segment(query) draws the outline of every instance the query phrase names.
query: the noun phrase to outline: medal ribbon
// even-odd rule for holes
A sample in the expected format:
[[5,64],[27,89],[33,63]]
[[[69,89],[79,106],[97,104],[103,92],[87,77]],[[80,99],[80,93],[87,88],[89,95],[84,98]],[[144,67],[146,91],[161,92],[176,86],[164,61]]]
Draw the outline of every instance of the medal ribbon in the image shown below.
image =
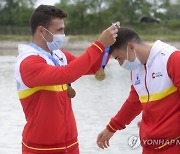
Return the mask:
[[110,46],[109,46],[105,48],[105,52],[102,60],[101,67],[103,70],[105,68],[108,56],[110,50]]
[[[44,50],[40,47],[34,43],[32,41],[29,45],[35,49],[48,56],[49,59],[51,59],[55,66],[61,66],[59,64],[53,56],[48,52]],[[66,84],[70,87],[71,87],[71,83]]]
[[51,59],[55,66],[61,66],[59,64],[52,55],[48,52],[44,50],[40,47],[34,43],[32,41],[29,45],[35,49],[39,51],[47,56],[48,56],[49,59]]

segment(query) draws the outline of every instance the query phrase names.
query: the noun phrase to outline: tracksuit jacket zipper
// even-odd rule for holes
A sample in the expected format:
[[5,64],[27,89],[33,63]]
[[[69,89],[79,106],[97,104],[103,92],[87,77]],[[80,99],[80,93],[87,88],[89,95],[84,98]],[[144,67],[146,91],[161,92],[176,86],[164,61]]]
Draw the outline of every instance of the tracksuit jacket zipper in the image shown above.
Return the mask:
[[145,87],[147,91],[148,97],[147,102],[149,102],[149,91],[147,87],[147,70],[146,65],[144,65],[145,71]]

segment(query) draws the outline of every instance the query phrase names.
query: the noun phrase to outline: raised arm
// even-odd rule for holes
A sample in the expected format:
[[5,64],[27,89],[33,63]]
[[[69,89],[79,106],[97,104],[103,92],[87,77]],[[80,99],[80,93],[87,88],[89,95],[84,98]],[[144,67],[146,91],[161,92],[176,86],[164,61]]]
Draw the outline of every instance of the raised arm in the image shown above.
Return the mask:
[[86,73],[91,67],[100,57],[104,51],[104,48],[114,43],[116,39],[117,35],[117,28],[114,26],[112,26],[103,31],[98,40],[98,41],[94,42],[86,51],[86,52],[76,59],[67,65],[63,67],[55,66],[48,65],[44,59],[39,56],[30,56],[24,59],[21,64],[20,67],[20,71],[23,82],[29,87],[44,86],[63,84],[70,83],[74,81]]
[[[20,70],[22,79],[26,85],[30,87],[41,86],[45,86],[63,84],[70,83],[74,81],[80,77],[87,72],[90,68],[97,60],[100,57],[101,53],[104,49],[103,45],[101,45],[101,49],[97,48],[95,45],[91,45],[86,51],[85,53],[76,59],[71,62],[67,65],[63,67],[48,65],[45,60],[42,57],[38,56],[30,56],[23,60],[20,66]],[[99,43],[100,45],[100,42],[96,42],[94,43]]]

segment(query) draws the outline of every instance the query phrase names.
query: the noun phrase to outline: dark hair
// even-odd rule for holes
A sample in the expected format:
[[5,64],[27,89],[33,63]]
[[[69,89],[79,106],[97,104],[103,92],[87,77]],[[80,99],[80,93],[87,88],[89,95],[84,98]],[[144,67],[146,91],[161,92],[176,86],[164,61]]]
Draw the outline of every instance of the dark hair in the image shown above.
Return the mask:
[[126,49],[128,42],[130,41],[138,43],[141,43],[142,41],[138,34],[133,30],[128,28],[122,28],[124,27],[118,29],[118,31],[117,35],[118,35],[114,44],[110,46],[110,54],[116,49],[120,48],[122,49]]
[[52,19],[58,18],[62,19],[67,17],[67,13],[56,7],[48,5],[41,5],[35,9],[31,16],[30,21],[30,25],[33,36],[38,26],[42,26],[48,29],[48,28],[51,24]]

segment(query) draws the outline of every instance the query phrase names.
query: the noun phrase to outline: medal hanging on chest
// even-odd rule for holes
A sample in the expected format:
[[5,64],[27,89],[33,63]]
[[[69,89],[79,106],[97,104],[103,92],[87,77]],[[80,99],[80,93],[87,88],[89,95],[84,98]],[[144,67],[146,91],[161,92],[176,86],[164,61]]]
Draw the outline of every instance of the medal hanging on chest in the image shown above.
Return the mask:
[[109,52],[110,48],[110,46],[109,46],[107,47],[106,47],[103,58],[100,69],[96,72],[95,77],[98,81],[101,81],[105,79],[106,75],[105,76],[105,71],[104,71],[108,57]]
[[[51,59],[51,60],[54,64],[56,66],[61,66],[59,62],[58,64],[58,60],[60,63],[61,61],[63,66],[63,58],[62,56],[61,58],[56,54],[55,53],[52,55],[46,51],[44,50],[40,47],[32,42],[31,44],[30,42],[30,46],[34,48],[44,54],[50,59]],[[71,87],[71,83],[69,83],[68,85],[67,83],[68,90],[67,88],[67,93],[69,98],[74,98],[76,94],[75,90]],[[57,60],[52,56],[55,55],[57,58]]]
[[74,98],[76,94],[75,90],[72,88],[71,84],[67,84],[68,88],[67,89],[67,93],[69,98]]
[[[75,90],[72,88],[71,83],[68,83],[67,86],[67,94],[69,98],[74,98],[76,94]],[[58,59],[59,64],[58,62],[59,66],[60,64],[60,63],[64,66],[63,62],[63,58],[58,56],[57,54],[54,54]]]

